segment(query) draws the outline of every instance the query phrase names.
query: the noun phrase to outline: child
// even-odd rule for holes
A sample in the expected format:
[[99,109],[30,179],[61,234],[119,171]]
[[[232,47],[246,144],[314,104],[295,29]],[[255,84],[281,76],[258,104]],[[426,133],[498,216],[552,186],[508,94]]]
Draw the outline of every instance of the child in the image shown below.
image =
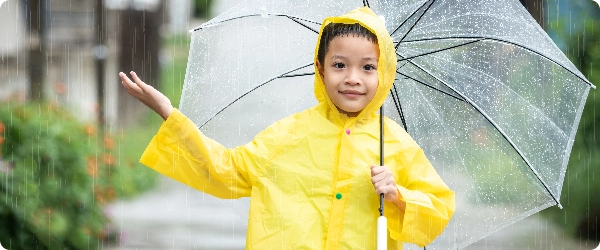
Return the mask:
[[454,195],[439,177],[419,147],[403,129],[390,119],[385,119],[385,166],[373,166],[379,155],[379,119],[376,112],[383,103],[393,84],[396,68],[396,58],[392,41],[381,20],[369,9],[364,6],[343,16],[327,18],[322,24],[315,60],[315,95],[319,102],[316,106],[277,122],[258,134],[251,143],[231,149],[227,149],[203,135],[193,123],[172,106],[166,97],[143,82],[132,72],[133,82],[124,74],[119,73],[128,92],[155,111],[166,120],[143,154],[141,162],[161,173],[209,194],[222,198],[251,197],[246,245],[246,249],[375,249],[376,229],[380,193],[385,194],[385,215],[388,221],[388,249],[402,249],[402,242],[408,242],[423,246],[429,243],[442,232],[454,212]]

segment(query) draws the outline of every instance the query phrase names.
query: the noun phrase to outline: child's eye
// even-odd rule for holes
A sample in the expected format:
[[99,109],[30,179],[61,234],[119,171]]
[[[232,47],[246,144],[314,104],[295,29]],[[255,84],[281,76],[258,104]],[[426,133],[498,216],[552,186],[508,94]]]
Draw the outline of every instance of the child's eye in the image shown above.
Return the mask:
[[376,69],[374,65],[366,65],[362,68],[367,71],[376,70]]
[[334,63],[333,66],[335,68],[345,68],[345,64],[343,63]]

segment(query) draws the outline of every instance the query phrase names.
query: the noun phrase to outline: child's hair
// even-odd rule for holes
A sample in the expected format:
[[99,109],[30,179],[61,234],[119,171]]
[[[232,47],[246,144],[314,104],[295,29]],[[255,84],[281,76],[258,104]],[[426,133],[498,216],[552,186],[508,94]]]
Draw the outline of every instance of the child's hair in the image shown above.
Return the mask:
[[320,41],[317,55],[317,59],[320,64],[323,65],[325,56],[328,51],[329,43],[336,37],[351,34],[355,36],[361,36],[374,43],[377,44],[378,42],[376,35],[366,28],[357,23],[353,24],[333,23],[328,23],[323,29]]

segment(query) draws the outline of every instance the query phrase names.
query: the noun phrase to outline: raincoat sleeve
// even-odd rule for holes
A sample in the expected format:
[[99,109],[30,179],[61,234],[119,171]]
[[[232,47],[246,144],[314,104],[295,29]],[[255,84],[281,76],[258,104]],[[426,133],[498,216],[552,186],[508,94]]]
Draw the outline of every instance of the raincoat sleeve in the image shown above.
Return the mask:
[[207,137],[200,132],[196,125],[175,108],[167,120],[162,124],[159,130],[147,147],[141,158],[140,162],[162,174],[204,192],[220,198],[237,198],[250,196],[251,188],[250,176],[252,172],[247,169],[255,169],[250,147],[242,146],[232,149],[228,149]]
[[400,211],[396,206],[390,203],[386,203],[386,211],[389,211],[388,222],[391,237],[402,242],[412,243],[422,247],[432,242],[437,236],[441,234],[451,218],[455,210],[455,195],[442,180],[430,163],[422,150],[417,144],[403,129],[393,131],[400,137],[401,145],[400,153],[393,159],[397,167],[396,180],[399,192],[406,205],[404,212]]

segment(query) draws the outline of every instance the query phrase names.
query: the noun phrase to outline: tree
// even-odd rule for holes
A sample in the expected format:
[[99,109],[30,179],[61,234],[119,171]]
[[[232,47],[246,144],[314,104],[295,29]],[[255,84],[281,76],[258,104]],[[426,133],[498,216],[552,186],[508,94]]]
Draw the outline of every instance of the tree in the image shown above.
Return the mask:
[[49,1],[35,0],[27,0],[26,7],[27,5],[26,16],[28,21],[29,39],[30,42],[29,47],[29,54],[28,61],[29,67],[28,72],[30,83],[30,98],[33,100],[39,101],[44,99],[43,90],[44,77],[46,74],[46,46],[45,42],[46,20],[46,12]]
[[[161,4],[159,3],[155,9],[147,9],[143,10],[129,9],[121,11],[119,28],[120,34],[120,54],[119,71],[127,73],[134,70],[140,78],[150,85],[158,89],[160,75],[159,51],[161,40],[159,32],[162,23]],[[124,88],[119,88],[119,94],[118,121],[120,126],[130,126],[138,124],[148,109],[137,100],[128,95]]]
[[543,6],[543,1],[541,0],[520,0],[520,1],[525,7],[532,16],[540,25],[540,26],[544,27],[543,23],[544,19]]
[[[562,210],[555,207],[543,212],[568,232],[583,239],[600,240],[600,200],[597,195],[600,191],[600,150],[600,132],[600,121],[600,112],[596,112],[596,107],[600,107],[600,98],[596,98],[598,90],[591,89],[586,102],[573,146],[561,196],[564,206]],[[589,81],[598,85],[600,80],[600,53],[600,8],[591,1],[561,2],[555,0],[549,1],[548,6],[554,6],[565,11],[553,10],[549,12],[559,16],[551,16],[549,26],[557,41],[565,45],[562,49],[569,58]]]

